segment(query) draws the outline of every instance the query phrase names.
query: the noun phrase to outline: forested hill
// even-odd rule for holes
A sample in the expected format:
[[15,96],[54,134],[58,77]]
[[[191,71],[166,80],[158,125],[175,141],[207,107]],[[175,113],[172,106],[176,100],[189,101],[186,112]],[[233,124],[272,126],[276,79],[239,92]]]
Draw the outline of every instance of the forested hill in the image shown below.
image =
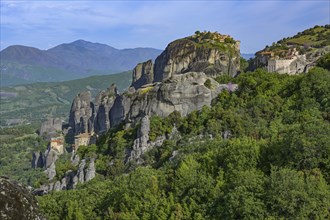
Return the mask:
[[96,158],[96,178],[74,190],[56,192],[37,198],[46,217],[50,219],[226,219],[329,219],[330,215],[330,96],[330,71],[320,68],[313,68],[306,74],[290,76],[283,74],[270,73],[260,70],[241,74],[235,78],[220,76],[216,80],[221,83],[238,83],[238,89],[234,92],[222,91],[210,107],[204,107],[199,111],[194,111],[182,118],[178,111],[165,118],[154,116],[150,118],[150,140],[163,135],[169,138],[159,147],[153,148],[142,156],[144,162],[138,166],[134,161],[125,163],[125,152],[130,151],[139,126],[124,130],[119,127],[112,129],[94,145],[79,148],[78,153],[82,158]]

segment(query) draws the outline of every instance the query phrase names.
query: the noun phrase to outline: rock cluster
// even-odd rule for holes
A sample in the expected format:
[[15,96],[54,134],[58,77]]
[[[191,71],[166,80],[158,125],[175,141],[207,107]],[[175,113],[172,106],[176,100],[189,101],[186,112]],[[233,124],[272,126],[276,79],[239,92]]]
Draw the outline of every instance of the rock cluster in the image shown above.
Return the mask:
[[110,118],[109,113],[114,103],[115,99],[118,95],[116,85],[112,84],[107,91],[101,91],[96,97],[94,102],[92,102],[91,93],[89,92],[83,92],[77,95],[74,99],[71,107],[69,119],[69,131],[75,135],[83,133],[91,133],[95,131],[97,133],[101,133],[107,131],[110,127]]
[[[148,118],[155,115],[165,117],[177,110],[183,117],[195,110],[200,110],[205,105],[210,106],[212,101],[222,90],[232,90],[237,85],[226,85],[217,83],[213,78],[219,75],[225,74],[235,76],[240,67],[239,44],[208,41],[203,43],[195,42],[188,37],[173,42],[169,44],[162,54],[158,56],[154,64],[151,59],[134,67],[131,87],[121,94],[118,94],[115,85],[111,85],[107,91],[100,92],[93,101],[89,92],[84,92],[76,96],[73,101],[70,113],[69,124],[72,134],[77,135],[83,133],[91,133],[101,134],[120,123],[125,123],[126,127],[133,126],[141,122],[141,127],[138,133],[131,150],[127,156],[127,160],[139,160],[142,154],[155,146],[160,146],[166,137],[158,137],[155,142],[150,142],[149,137],[150,123]],[[79,175],[78,180],[84,178]],[[89,179],[89,177],[83,177]]]
[[[146,115],[150,116],[157,115],[165,117],[175,110],[180,112],[183,117],[192,111],[200,109],[205,105],[210,105],[212,100],[223,90],[228,87],[225,85],[219,85],[212,77],[223,74],[235,75],[239,67],[239,48],[234,45],[227,45],[224,49],[200,45],[188,38],[184,38],[170,43],[161,55],[157,57],[154,65],[151,60],[138,64],[133,71],[133,79],[131,87],[120,96],[117,92],[116,88],[113,84],[107,91],[103,91],[97,95],[94,102],[91,101],[91,96],[89,92],[84,92],[78,95],[73,101],[70,113],[69,123],[73,134],[88,133],[96,132],[98,134],[102,133],[124,121],[128,125],[137,123]],[[207,80],[211,82],[211,86],[204,85]]]
[[[43,185],[38,189],[33,192],[36,194],[41,195],[49,193],[49,192],[54,190],[55,191],[75,189],[78,183],[82,183],[87,182],[94,178],[96,174],[95,165],[95,158],[90,158],[92,159],[83,159],[79,162],[77,171],[70,170],[66,171],[65,175],[61,179],[56,181],[52,181],[56,174],[55,170],[55,165],[53,162],[51,165],[47,170],[50,182],[51,180],[52,182],[51,183],[44,185]],[[75,159],[74,157],[72,163],[76,163],[78,158],[77,156]],[[52,171],[55,172],[55,173],[50,172]]]

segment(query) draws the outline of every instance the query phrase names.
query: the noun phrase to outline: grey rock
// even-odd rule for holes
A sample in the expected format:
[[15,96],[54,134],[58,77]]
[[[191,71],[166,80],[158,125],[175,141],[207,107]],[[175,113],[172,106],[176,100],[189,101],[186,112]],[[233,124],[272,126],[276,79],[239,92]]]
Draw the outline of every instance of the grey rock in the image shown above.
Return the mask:
[[224,140],[225,140],[229,139],[232,135],[231,131],[229,130],[225,130],[222,135]]
[[51,164],[55,163],[58,158],[58,152],[52,149],[48,148],[45,153],[45,158],[44,165],[45,163],[45,168],[49,168],[47,167],[51,166]]
[[93,159],[90,159],[90,162],[88,168],[86,170],[85,177],[85,181],[87,182],[94,178],[96,174],[95,165],[95,158],[91,158]]
[[[131,98],[131,104],[126,115],[126,121],[135,121],[145,115],[151,116],[156,115],[163,117],[167,116],[174,111],[179,111],[183,117],[192,111],[201,109],[205,105],[210,106],[213,99],[223,90],[228,89],[228,85],[221,85],[211,78],[207,77],[205,73],[190,72],[185,74],[175,75],[163,82],[155,84],[149,88],[142,88],[136,91],[136,95],[133,99]],[[207,79],[209,79],[211,83],[211,88],[209,88],[204,85]],[[127,98],[124,94],[123,99]],[[143,91],[147,89],[147,92]]]
[[180,152],[176,150],[172,152],[172,155],[169,159],[169,161],[175,160],[174,159],[179,153]]
[[84,183],[85,178],[84,173],[85,166],[86,164],[86,160],[84,159],[82,159],[79,165],[78,172],[77,170],[77,175],[76,175],[78,179],[78,182],[83,183]]
[[68,190],[73,189],[74,189],[76,185],[78,180],[76,179],[78,178],[74,179],[75,175],[74,171],[70,170],[68,170],[65,174],[66,189]]
[[80,161],[80,159],[79,154],[76,154],[72,153],[71,162],[72,165],[74,166],[78,166],[78,165]]
[[67,183],[66,185],[67,180],[66,182],[66,177],[63,177],[61,181],[61,187],[60,185],[61,190],[66,190],[67,188]]
[[147,61],[142,63],[139,63],[133,70],[133,76],[132,85],[130,85],[136,89],[137,89],[143,86],[144,85],[152,83],[154,79],[154,67],[151,59]]
[[219,49],[211,48],[203,46],[199,46],[190,40],[186,39],[181,39],[170,43],[162,53],[162,54],[157,57],[155,61],[154,74],[154,82],[160,82],[174,75],[179,74],[190,72],[203,72],[210,76],[214,76],[222,74],[226,74],[235,76],[240,67],[240,57],[239,46],[232,50],[236,53],[232,54],[231,55],[228,51]]
[[83,92],[76,96],[73,101],[70,112],[69,121],[69,125],[71,128],[71,132],[76,135],[82,133],[89,133],[93,131],[94,129],[93,122],[94,124],[94,117],[93,119],[94,111],[94,105],[91,101],[91,94],[88,90],[87,92]]
[[117,88],[115,84],[112,84],[110,88],[109,87],[107,91],[102,91],[97,95],[95,104],[94,127],[95,132],[99,134],[102,133],[106,132],[110,127],[110,118],[109,114],[112,107],[118,94]]
[[43,168],[45,166],[44,161],[44,154],[43,156],[42,152],[33,152],[32,155],[31,167],[34,168]]
[[40,134],[41,136],[46,135],[47,137],[47,134],[52,133],[60,132],[62,129],[62,120],[58,118],[50,118],[43,122],[42,123],[40,129]]
[[12,220],[21,219],[27,219],[40,220],[45,218],[40,214],[38,205],[37,201],[34,196],[29,192],[27,188],[24,187],[16,182],[4,177],[0,177],[0,219],[14,219]]
[[52,191],[54,187],[54,183],[50,183],[48,189],[48,191]]
[[141,125],[137,133],[137,138],[134,140],[133,144],[132,149],[127,160],[130,161],[135,160],[139,164],[143,163],[143,161],[141,157],[144,153],[148,151],[154,147],[161,146],[166,138],[163,136],[157,137],[155,141],[151,142],[149,137],[150,127],[150,121],[148,116],[146,114],[141,120]]
[[60,191],[62,189],[61,186],[61,182],[60,181],[56,181],[54,185],[54,186],[53,190],[56,191]]
[[173,140],[177,140],[181,139],[181,135],[177,128],[176,127],[175,125],[174,127],[173,127],[171,132],[167,138],[168,139]]
[[48,176],[48,179],[51,180],[56,176],[56,169],[55,162],[53,162],[47,169],[46,171]]
[[78,177],[76,176],[74,176],[72,180],[72,189],[75,189],[79,181]]

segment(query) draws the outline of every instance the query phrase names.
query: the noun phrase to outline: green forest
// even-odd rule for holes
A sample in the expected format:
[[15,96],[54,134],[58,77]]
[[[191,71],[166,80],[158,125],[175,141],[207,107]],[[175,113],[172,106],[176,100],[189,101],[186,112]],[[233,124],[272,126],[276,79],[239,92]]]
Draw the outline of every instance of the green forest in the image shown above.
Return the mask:
[[241,74],[235,78],[220,75],[216,80],[220,83],[234,83],[239,85],[237,91],[222,91],[209,108],[205,106],[199,111],[195,111],[183,118],[178,111],[165,118],[155,116],[150,119],[151,125],[150,138],[154,139],[161,135],[169,136],[175,128],[178,132],[171,139],[167,139],[162,146],[154,148],[144,155],[142,166],[132,162],[125,163],[126,152],[129,151],[136,136],[137,127],[124,130],[119,126],[100,138],[96,145],[80,147],[78,152],[83,158],[96,157],[97,177],[85,184],[79,185],[76,190],[61,191],[38,197],[39,205],[47,219],[193,219],[330,219],[330,74],[329,70],[317,67],[304,74],[291,76],[284,74],[269,73],[261,69]]

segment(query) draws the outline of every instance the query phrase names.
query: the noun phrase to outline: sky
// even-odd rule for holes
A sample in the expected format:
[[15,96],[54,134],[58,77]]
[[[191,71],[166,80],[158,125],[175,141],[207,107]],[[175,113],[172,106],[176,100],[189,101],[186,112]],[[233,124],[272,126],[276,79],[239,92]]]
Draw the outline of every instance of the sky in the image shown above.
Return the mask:
[[250,1],[246,0],[236,1],[222,0],[204,1],[190,0],[154,1],[130,1],[126,0],[118,1],[45,1],[41,0],[27,1],[20,0],[12,1],[1,0],[1,17],[0,50],[12,45],[23,45],[35,47],[42,49],[48,49],[63,43],[69,43],[79,39],[106,44],[119,49],[125,48],[148,47],[164,49],[168,43],[176,39],[191,35],[197,30],[217,31],[223,34],[228,34],[241,42],[241,53],[253,53],[285,37],[292,36],[297,33],[316,25],[330,24],[330,0],[290,0],[282,1],[258,0]]

